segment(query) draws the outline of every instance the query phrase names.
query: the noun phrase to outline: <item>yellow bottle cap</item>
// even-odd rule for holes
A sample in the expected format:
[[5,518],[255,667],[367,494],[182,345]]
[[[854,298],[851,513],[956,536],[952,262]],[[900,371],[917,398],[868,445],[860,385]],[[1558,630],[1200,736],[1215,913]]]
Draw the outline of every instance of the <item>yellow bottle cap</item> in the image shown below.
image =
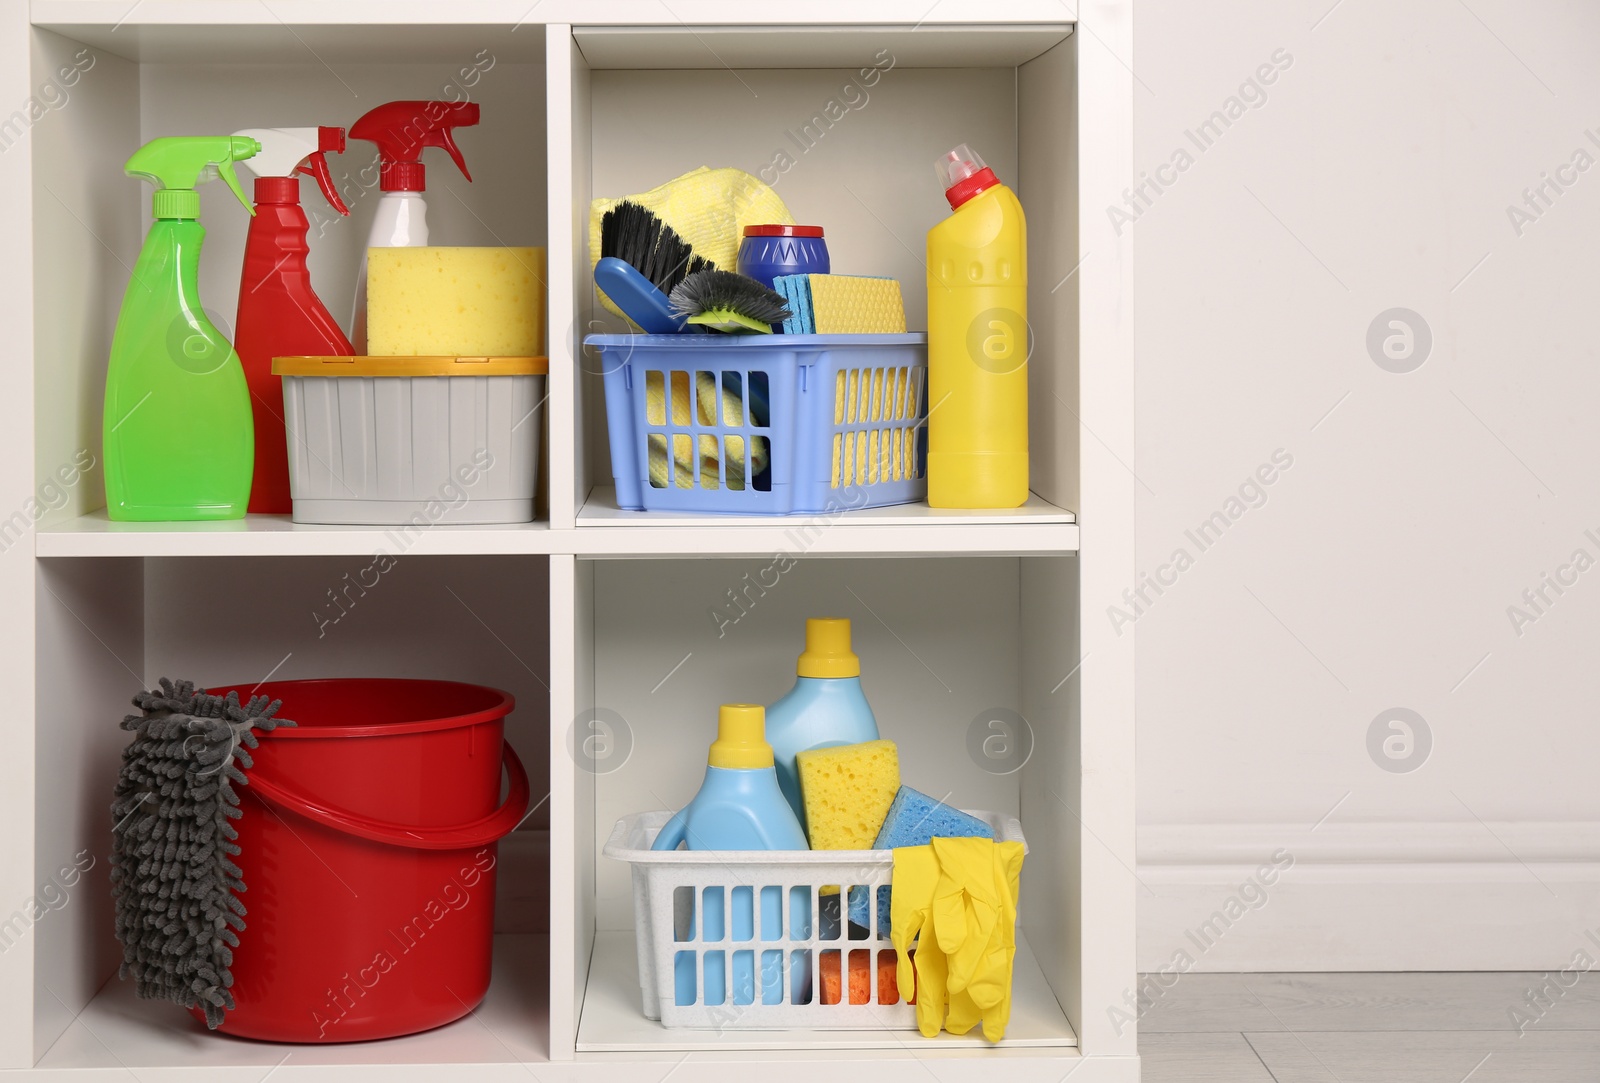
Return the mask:
[[851,626],[849,618],[813,618],[806,621],[806,649],[798,659],[797,676],[819,678],[839,678],[860,676],[860,659],[851,650]]
[[765,707],[753,704],[725,704],[720,707],[717,739],[710,747],[708,761],[710,767],[737,769],[756,769],[772,767],[774,762],[772,749],[765,739]]

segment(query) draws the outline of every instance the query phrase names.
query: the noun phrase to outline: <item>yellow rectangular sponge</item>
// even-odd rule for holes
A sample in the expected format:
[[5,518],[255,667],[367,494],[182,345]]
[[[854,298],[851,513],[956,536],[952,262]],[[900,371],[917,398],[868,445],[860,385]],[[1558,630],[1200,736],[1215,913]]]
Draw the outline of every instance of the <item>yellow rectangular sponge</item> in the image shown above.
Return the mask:
[[798,752],[797,766],[811,848],[815,850],[871,849],[900,785],[897,749],[893,741],[881,740]]
[[375,356],[542,356],[545,326],[545,249],[529,247],[388,247],[368,249],[367,316],[367,354]]
[[903,333],[907,330],[900,283],[895,279],[816,274],[810,276],[811,305],[816,334]]

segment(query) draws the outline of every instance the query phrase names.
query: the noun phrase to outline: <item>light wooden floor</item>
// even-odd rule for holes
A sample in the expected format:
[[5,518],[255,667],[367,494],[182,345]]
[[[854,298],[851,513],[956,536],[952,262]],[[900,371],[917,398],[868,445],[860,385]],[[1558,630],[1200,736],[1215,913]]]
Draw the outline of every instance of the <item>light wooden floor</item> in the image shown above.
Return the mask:
[[1138,1023],[1144,1083],[1467,1083],[1600,1083],[1600,966],[1589,972],[1564,975],[1571,986],[1556,996],[1553,980],[1547,1008],[1527,1004],[1526,993],[1544,982],[1547,975],[1515,973],[1293,974],[1187,974],[1157,997]]

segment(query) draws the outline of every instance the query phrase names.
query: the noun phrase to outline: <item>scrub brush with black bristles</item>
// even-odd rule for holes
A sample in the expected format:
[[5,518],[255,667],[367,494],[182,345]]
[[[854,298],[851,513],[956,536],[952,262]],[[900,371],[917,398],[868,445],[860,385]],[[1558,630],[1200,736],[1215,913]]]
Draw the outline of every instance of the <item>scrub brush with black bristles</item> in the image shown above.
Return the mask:
[[685,318],[686,323],[724,332],[751,332],[771,334],[773,324],[778,324],[792,315],[782,297],[753,278],[732,272],[713,269],[705,269],[689,275],[671,292],[670,301],[674,313]]
[[714,264],[695,254],[692,247],[650,210],[630,201],[622,201],[601,215],[600,255],[594,273],[597,287],[633,322],[649,333],[675,333],[683,330],[683,320],[673,313],[666,296],[689,275],[714,268]]

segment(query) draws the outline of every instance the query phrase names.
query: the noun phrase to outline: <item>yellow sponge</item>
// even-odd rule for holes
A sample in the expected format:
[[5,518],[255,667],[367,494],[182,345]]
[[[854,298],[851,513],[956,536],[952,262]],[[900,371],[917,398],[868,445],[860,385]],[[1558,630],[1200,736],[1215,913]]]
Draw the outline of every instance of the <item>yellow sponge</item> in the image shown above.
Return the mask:
[[811,848],[815,850],[871,849],[900,785],[897,749],[893,741],[881,740],[798,752],[797,766]]
[[905,333],[906,323],[899,281],[891,278],[877,278],[824,274],[810,275],[811,304],[816,334]]
[[545,303],[545,251],[540,247],[390,247],[369,249],[367,295],[368,355],[539,356],[543,354]]

